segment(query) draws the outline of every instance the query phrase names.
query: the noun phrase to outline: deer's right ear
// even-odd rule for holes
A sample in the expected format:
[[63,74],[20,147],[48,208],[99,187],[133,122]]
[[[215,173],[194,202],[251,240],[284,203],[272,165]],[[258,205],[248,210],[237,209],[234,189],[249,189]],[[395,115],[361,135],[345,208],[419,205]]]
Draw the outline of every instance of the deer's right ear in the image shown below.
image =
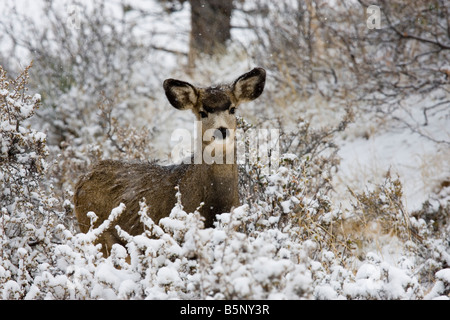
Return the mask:
[[172,106],[180,110],[193,109],[196,103],[197,103],[198,95],[197,91],[194,86],[186,82],[178,80],[172,79],[168,79],[164,81],[163,85],[167,98]]

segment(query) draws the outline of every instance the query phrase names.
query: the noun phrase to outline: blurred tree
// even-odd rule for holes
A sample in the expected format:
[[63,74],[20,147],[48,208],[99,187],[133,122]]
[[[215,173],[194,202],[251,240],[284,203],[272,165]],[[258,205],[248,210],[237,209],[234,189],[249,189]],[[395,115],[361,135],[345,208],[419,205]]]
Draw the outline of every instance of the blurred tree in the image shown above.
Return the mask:
[[[189,45],[189,66],[193,67],[196,59],[200,53],[211,55],[222,52],[226,46],[226,42],[231,38],[230,34],[231,26],[231,16],[233,8],[233,0],[188,0],[191,7],[191,27]],[[169,13],[180,10],[183,3],[187,0],[160,0],[162,4]]]
[[231,20],[231,15],[233,7],[232,0],[189,0],[191,7],[191,24],[190,45],[189,62],[191,66],[194,62],[196,57],[199,53],[205,53],[211,55],[224,50],[226,43],[230,38]]

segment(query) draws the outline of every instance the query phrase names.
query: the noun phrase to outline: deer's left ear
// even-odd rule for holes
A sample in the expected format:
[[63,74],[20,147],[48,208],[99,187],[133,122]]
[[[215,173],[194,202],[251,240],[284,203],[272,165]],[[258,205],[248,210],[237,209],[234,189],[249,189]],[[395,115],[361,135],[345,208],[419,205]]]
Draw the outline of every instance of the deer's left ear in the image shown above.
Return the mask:
[[237,100],[241,102],[251,101],[259,97],[262,93],[264,89],[266,76],[266,71],[262,68],[255,68],[249,72],[242,75],[233,82],[232,89],[233,93]]

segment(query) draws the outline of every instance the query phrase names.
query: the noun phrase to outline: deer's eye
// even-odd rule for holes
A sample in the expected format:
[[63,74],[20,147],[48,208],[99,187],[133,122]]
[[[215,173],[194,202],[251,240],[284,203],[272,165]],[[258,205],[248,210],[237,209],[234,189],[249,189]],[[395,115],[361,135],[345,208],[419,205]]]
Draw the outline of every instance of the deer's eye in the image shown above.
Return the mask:
[[208,116],[206,112],[200,111],[199,113],[201,117],[202,118],[206,118]]
[[236,108],[232,107],[229,112],[231,113],[229,114],[235,114]]

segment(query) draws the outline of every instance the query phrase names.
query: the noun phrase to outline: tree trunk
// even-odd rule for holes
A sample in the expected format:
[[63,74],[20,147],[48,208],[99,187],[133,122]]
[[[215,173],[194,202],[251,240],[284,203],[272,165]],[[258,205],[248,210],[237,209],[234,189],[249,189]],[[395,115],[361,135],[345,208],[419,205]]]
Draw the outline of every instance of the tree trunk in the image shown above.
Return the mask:
[[233,7],[232,0],[190,0],[191,10],[191,29],[190,42],[189,63],[192,67],[199,53],[205,53],[209,55],[222,52],[226,46],[226,41],[230,39],[231,19],[231,14]]

